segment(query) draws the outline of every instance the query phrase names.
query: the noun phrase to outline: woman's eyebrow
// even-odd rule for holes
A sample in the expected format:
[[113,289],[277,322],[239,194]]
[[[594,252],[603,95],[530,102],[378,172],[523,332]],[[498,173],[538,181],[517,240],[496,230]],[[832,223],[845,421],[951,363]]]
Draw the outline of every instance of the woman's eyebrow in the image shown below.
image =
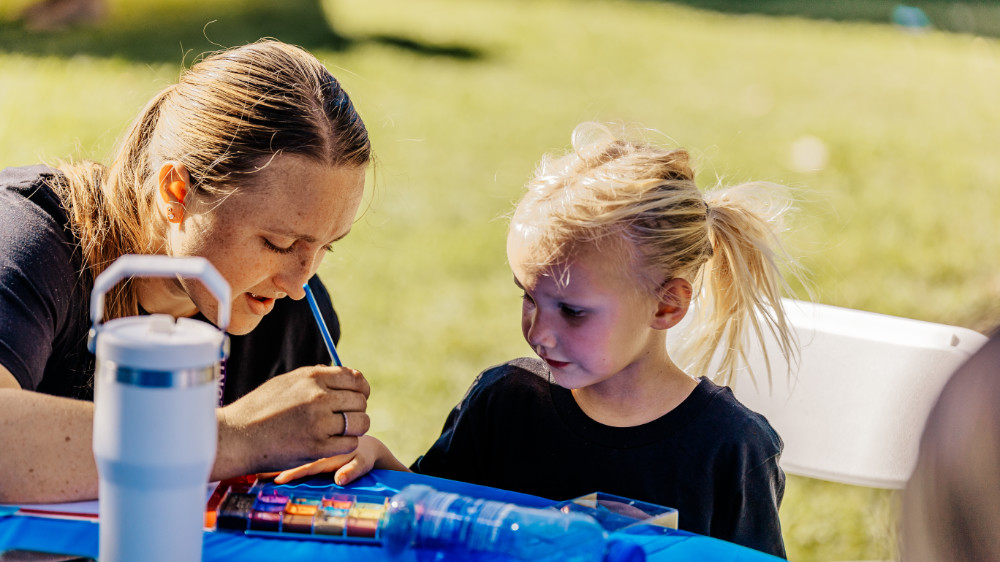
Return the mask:
[[522,285],[514,275],[513,280],[515,285],[519,288],[523,290],[524,290],[524,287]]
[[275,228],[265,228],[264,230],[269,233],[272,234],[287,238],[302,240],[308,243],[315,243],[317,240],[312,236],[291,231]]
[[[313,236],[280,229],[266,228],[265,231],[271,234],[294,239],[301,240],[307,243],[316,243],[317,239]],[[332,244],[341,240],[349,234],[350,230],[349,230],[327,243]]]

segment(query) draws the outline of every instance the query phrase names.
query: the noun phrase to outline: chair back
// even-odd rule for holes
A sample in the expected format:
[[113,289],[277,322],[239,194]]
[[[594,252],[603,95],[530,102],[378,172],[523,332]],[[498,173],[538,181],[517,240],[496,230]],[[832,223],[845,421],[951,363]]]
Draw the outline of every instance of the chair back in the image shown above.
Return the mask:
[[757,384],[744,370],[736,374],[732,387],[737,398],[748,407],[766,417],[785,443],[780,465],[787,473],[860,486],[896,489],[903,487],[915,467],[920,437],[927,417],[942,388],[955,369],[988,340],[984,335],[969,329],[814,303],[785,299],[785,309],[801,346],[801,362],[791,375],[774,339],[769,333],[765,343],[771,363],[772,383],[769,389],[764,355],[758,347],[748,353]]

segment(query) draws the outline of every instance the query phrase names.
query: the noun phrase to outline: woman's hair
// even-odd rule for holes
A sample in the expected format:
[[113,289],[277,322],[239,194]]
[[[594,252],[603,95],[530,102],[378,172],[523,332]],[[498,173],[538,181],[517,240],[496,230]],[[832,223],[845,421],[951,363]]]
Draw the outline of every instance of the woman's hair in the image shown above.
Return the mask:
[[[683,278],[694,286],[700,320],[687,326],[683,346],[674,353],[682,369],[695,376],[708,376],[727,385],[742,362],[749,369],[745,356],[751,335],[762,345],[766,329],[774,334],[784,355],[791,360],[797,353],[794,337],[785,319],[781,298],[785,283],[779,268],[787,261],[776,236],[782,230],[781,219],[789,207],[771,184],[746,184],[701,194],[695,183],[687,152],[619,138],[603,125],[585,122],[572,132],[573,151],[561,157],[544,157],[510,223],[532,246],[532,269],[550,269],[571,259],[581,246],[614,244],[611,249],[623,248],[620,265],[636,273],[640,289],[655,293],[668,279]],[[707,373],[717,348],[723,351],[717,373]]]
[[930,414],[923,431],[916,468],[904,491],[901,512],[901,559],[907,562],[1000,560],[1000,439],[1000,340],[1000,336],[995,336],[957,371],[945,386]]
[[[367,166],[372,156],[366,127],[341,85],[315,57],[300,48],[271,39],[211,54],[182,73],[178,83],[162,90],[145,107],[125,135],[110,166],[86,162],[59,166],[66,179],[55,186],[67,209],[71,225],[80,240],[86,276],[96,277],[122,254],[153,252],[163,243],[154,232],[153,217],[160,166],[170,160],[184,165],[190,176],[188,196],[213,200],[230,194],[239,186],[253,185],[254,174],[277,154],[294,154],[333,166]],[[109,292],[104,313],[106,320],[138,313],[137,297],[127,282]]]

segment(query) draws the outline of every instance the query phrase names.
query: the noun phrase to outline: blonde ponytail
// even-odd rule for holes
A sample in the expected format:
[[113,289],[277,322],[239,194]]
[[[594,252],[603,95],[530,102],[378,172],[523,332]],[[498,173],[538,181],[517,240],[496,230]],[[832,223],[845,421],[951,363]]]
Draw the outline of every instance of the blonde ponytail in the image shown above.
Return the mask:
[[748,368],[746,353],[752,344],[764,349],[768,384],[771,380],[770,360],[766,357],[765,334],[769,331],[776,340],[783,356],[793,365],[798,355],[798,345],[787,321],[781,299],[790,289],[782,274],[782,268],[795,275],[794,265],[783,249],[778,235],[783,231],[783,219],[790,207],[779,186],[763,183],[749,183],[713,191],[706,194],[708,235],[712,248],[712,258],[707,261],[701,274],[701,301],[693,313],[698,315],[685,336],[685,349],[678,354],[687,358],[687,371],[698,376],[707,374],[717,349],[722,351],[719,365],[712,378],[722,384],[730,384],[736,371],[741,368]]

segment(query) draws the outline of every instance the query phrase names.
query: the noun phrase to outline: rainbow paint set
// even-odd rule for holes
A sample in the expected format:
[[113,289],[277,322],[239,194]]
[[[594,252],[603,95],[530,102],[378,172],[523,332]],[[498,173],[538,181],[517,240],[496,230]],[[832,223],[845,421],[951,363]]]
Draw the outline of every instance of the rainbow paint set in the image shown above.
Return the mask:
[[381,533],[389,499],[394,491],[354,493],[333,484],[331,480],[312,478],[279,486],[268,479],[256,476],[247,476],[221,482],[212,495],[206,507],[206,528],[226,532],[239,532],[244,534],[277,538],[304,539],[382,545]]

